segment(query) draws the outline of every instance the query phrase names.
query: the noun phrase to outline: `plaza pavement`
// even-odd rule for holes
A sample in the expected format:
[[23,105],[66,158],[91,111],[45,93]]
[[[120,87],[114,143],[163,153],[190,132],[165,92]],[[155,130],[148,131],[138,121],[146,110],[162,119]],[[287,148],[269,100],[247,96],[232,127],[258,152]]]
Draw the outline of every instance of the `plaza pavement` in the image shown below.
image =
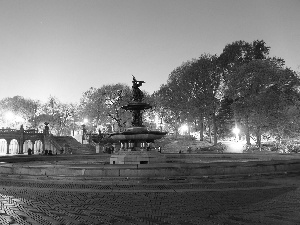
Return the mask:
[[111,178],[88,180],[81,179],[73,180],[39,178],[35,179],[13,175],[0,177],[0,224],[43,225],[63,225],[72,224],[76,225],[109,224],[165,224],[183,224],[187,225],[196,224],[300,224],[300,174],[287,174],[263,176],[209,177],[200,179],[192,178],[168,179],[121,179]]
[[[144,224],[181,225],[204,224],[288,224],[300,224],[300,171],[293,171],[265,174],[233,174],[224,176],[172,177],[144,177],[136,178],[114,177],[89,177],[37,176],[14,174],[0,174],[0,224],[6,225],[10,224],[31,225],[89,225],[106,224],[117,225]],[[48,163],[55,162],[59,160],[71,160],[76,164],[76,159],[84,160],[81,156],[72,156],[51,157],[43,156],[5,157],[0,159],[5,164],[9,164],[13,167],[22,162],[29,160]],[[283,159],[288,160],[299,156],[298,155],[277,155]],[[96,156],[84,156],[88,159]],[[236,159],[239,155],[231,155]],[[107,156],[99,156],[104,160]]]

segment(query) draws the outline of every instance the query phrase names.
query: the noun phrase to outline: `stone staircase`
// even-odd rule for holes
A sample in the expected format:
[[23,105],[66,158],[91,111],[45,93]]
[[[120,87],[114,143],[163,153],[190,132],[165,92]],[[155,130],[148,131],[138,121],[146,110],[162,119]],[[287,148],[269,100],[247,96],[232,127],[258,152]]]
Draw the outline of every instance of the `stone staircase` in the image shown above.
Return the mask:
[[96,150],[94,146],[87,144],[83,144],[79,143],[76,139],[70,136],[53,136],[52,139],[60,146],[64,149],[68,146],[72,153],[73,154],[95,154],[96,152]]

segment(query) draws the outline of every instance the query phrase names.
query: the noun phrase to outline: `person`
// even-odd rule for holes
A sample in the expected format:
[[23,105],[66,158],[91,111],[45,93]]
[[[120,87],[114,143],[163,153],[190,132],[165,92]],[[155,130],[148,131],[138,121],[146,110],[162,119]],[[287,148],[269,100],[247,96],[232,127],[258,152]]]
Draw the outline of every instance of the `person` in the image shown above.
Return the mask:
[[112,144],[111,149],[111,154],[115,153],[114,152],[114,146]]
[[161,146],[158,147],[158,152],[161,153]]
[[28,155],[31,155],[32,153],[32,152],[31,148],[28,148]]

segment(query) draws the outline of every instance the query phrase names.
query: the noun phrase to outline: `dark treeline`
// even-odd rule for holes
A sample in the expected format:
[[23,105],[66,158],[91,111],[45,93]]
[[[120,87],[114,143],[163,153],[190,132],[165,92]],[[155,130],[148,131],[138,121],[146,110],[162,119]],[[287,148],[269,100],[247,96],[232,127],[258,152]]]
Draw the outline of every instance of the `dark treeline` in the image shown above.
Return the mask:
[[225,46],[221,55],[202,54],[199,58],[187,61],[173,70],[169,76],[168,81],[155,94],[158,109],[165,116],[165,120],[174,125],[175,132],[184,121],[195,124],[200,133],[200,139],[203,140],[204,133],[213,134],[214,145],[218,142],[216,138],[231,135],[231,129],[236,125],[246,137],[248,145],[252,136],[260,147],[262,135],[275,137],[279,141],[284,138],[290,138],[298,135],[299,119],[299,77],[297,73],[284,66],[284,60],[276,57],[269,57],[270,46],[269,48],[264,41],[257,40],[250,43],[243,41],[237,41]]
[[[221,55],[203,54],[196,58],[182,63],[170,73],[167,83],[162,85],[158,90],[151,95],[145,93],[146,101],[154,105],[153,109],[145,114],[146,124],[154,121],[156,116],[165,124],[165,128],[177,134],[180,126],[185,123],[193,125],[193,129],[200,133],[201,141],[207,135],[213,138],[214,145],[221,138],[232,135],[231,131],[234,126],[238,127],[246,138],[249,145],[251,137],[260,145],[262,136],[275,137],[278,141],[288,138],[298,137],[300,96],[299,91],[299,74],[286,67],[283,59],[269,56],[270,49],[262,39],[251,42],[239,41],[226,45]],[[127,104],[131,97],[131,87],[123,84],[116,84],[112,85],[104,85],[99,88],[91,88],[84,93],[78,104],[64,104],[54,97],[50,97],[46,104],[19,96],[2,99],[0,103],[2,124],[9,126],[24,124],[29,128],[42,128],[45,121],[50,123],[51,132],[60,135],[69,135],[72,131],[80,129],[84,118],[88,119],[88,130],[95,132],[100,128],[106,128],[108,132],[123,130],[130,125],[130,112],[122,111],[121,106]],[[12,111],[16,117],[13,124],[7,124],[6,111]]]

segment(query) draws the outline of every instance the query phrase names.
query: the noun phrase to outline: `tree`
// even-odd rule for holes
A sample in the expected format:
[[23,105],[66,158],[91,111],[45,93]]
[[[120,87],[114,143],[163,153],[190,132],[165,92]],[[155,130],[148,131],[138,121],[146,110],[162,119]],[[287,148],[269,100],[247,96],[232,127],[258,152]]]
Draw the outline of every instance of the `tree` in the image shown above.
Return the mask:
[[232,108],[233,100],[227,96],[225,96],[222,100],[220,104],[220,108],[219,108],[217,116],[217,120],[218,134],[223,137],[229,137],[233,127],[234,127],[234,113]]
[[112,121],[112,122],[116,124],[116,130],[121,131],[125,130],[126,127],[130,126],[131,116],[130,112],[126,111],[127,110],[122,109],[122,106],[127,105],[130,101],[132,97],[132,94],[130,89],[129,86],[116,84],[118,85],[110,86],[104,86],[103,89],[106,90],[105,95],[106,113]]
[[37,128],[36,120],[35,119],[37,115],[37,113],[40,107],[41,103],[37,101],[31,99],[27,99],[21,96],[14,96],[13,98],[9,97],[5,98],[0,101],[0,105],[3,112],[5,111],[9,111],[13,113],[15,115],[23,120],[22,123],[26,123],[23,125],[30,127]]
[[108,122],[108,119],[105,111],[106,111],[105,99],[104,92],[99,89],[91,87],[88,91],[84,92],[82,97],[81,98],[79,108],[80,108],[79,112],[81,119],[88,118],[94,126],[98,127],[99,124]]
[[176,133],[180,123],[187,121],[194,122],[197,118],[200,122],[200,136],[203,141],[203,123],[204,117],[211,119],[213,125],[214,135],[214,144],[217,144],[217,128],[216,117],[223,94],[222,86],[223,87],[221,72],[219,70],[217,56],[207,54],[203,54],[197,59],[185,62],[174,70],[170,74],[166,85],[162,85],[160,89],[157,93],[159,97],[160,106],[166,113],[165,120],[174,125],[175,131]]
[[161,119],[163,119],[165,123],[167,123],[175,133],[175,137],[177,138],[178,133],[178,129],[184,118],[183,114],[183,110],[182,106],[179,101],[175,101],[181,99],[180,93],[178,93],[177,87],[174,85],[170,83],[166,85],[162,85],[159,90],[160,91],[155,92],[154,95],[156,100],[155,109]]
[[150,109],[144,110],[143,115],[143,124],[151,129],[156,129],[157,127],[157,123],[156,125],[155,121],[157,117],[161,118],[161,115],[157,112],[159,112],[159,108],[155,107],[157,106],[155,95],[153,94],[150,95],[148,92],[143,92],[144,98],[143,102],[148,103],[151,107]]
[[[240,40],[241,41],[236,41],[230,44],[226,45],[218,59],[219,65],[221,67],[224,79],[225,85],[225,95],[230,96],[226,93],[232,91],[228,87],[228,83],[229,83],[236,78],[232,75],[239,67],[244,65],[254,60],[263,60],[267,59],[273,62],[282,67],[284,64],[284,60],[275,57],[271,58],[269,56],[270,47],[265,45],[267,44],[262,40],[256,40],[251,43]],[[244,122],[244,131],[246,135],[246,140],[247,144],[250,144],[250,134],[249,129],[250,129],[247,117]],[[235,118],[236,124],[239,119]]]
[[189,96],[187,100],[188,108],[191,113],[192,117],[196,118],[200,118],[202,122],[204,117],[210,118],[212,122],[214,134],[214,144],[217,144],[217,122],[216,118],[221,101],[223,97],[223,88],[222,75],[219,69],[218,64],[218,59],[216,55],[203,54],[197,59],[192,61],[188,70],[187,70],[183,80],[183,85],[186,91],[186,95]]
[[77,123],[79,122],[81,118],[80,117],[80,108],[78,104],[74,104],[72,102],[69,106],[69,127],[70,127],[72,131],[72,135],[74,136],[75,134],[75,130],[77,130],[81,128],[81,126]]
[[[241,41],[236,41],[230,44],[227,44],[218,58],[218,61],[219,65],[222,69],[224,74],[225,80],[230,79],[230,74],[235,68],[251,61],[251,60],[258,59],[265,59],[268,57],[270,49],[263,40],[256,40],[251,43],[240,40]],[[278,59],[278,61],[283,61],[280,59]],[[276,58],[273,59],[276,60]]]
[[36,120],[40,127],[44,127],[44,122],[48,122],[50,125],[50,129],[51,133],[53,133],[57,135],[69,135],[72,129],[73,116],[74,108],[75,107],[70,104],[66,104],[62,103],[55,97],[51,96],[46,103],[42,105],[40,109],[36,118]]
[[261,135],[262,133],[283,125],[286,121],[286,109],[294,104],[298,96],[296,89],[299,85],[299,79],[293,71],[282,67],[272,60],[253,60],[235,68],[235,71],[231,74],[231,78],[228,83],[228,92],[233,100],[234,99],[233,107],[237,117],[252,130],[256,137],[257,145],[261,145]]
[[155,99],[156,99],[156,103],[155,107],[158,113],[163,118],[165,122],[171,126],[175,133],[176,138],[177,137],[179,125],[186,119],[188,112],[189,108],[187,106],[187,101],[189,97],[189,94],[183,84],[184,76],[189,67],[191,63],[190,61],[184,63],[180,66],[173,70],[170,74],[168,79],[167,84],[162,85],[158,91],[154,93]]
[[114,85],[104,85],[100,88],[91,88],[83,94],[80,103],[81,113],[82,117],[87,118],[91,121],[94,127],[108,123],[112,124],[116,124],[116,129],[121,130],[125,129],[127,123],[130,119],[130,113],[125,111],[121,107],[129,102],[131,97],[131,91],[129,86],[122,84],[116,84]]

